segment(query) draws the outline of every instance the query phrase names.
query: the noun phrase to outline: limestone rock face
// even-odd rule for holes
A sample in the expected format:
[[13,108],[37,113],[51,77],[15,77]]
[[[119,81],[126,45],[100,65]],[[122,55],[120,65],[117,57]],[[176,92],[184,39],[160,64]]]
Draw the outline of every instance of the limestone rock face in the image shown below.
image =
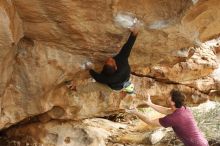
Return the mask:
[[5,90],[5,88],[9,81],[11,77],[13,71],[14,57],[16,53],[16,45],[20,39],[23,35],[22,22],[16,11],[15,7],[11,1],[1,1],[0,4],[0,50],[1,48],[0,57],[0,77],[1,75],[0,82],[0,96],[2,96]]
[[0,103],[1,107],[0,110],[1,116],[0,121],[0,125],[5,124],[3,124],[6,119],[7,122],[7,119],[3,118],[3,106],[2,106],[5,101],[3,98],[5,92],[7,87],[11,81],[11,79],[13,72],[13,65],[15,64],[15,60],[14,60],[16,53],[16,45],[19,41],[23,35],[22,21],[18,15],[14,5],[11,1],[0,1],[0,51],[0,99]]
[[[106,146],[105,141],[108,137],[112,135],[111,133],[106,130],[115,130],[120,128],[126,126],[126,125],[114,123],[106,120],[94,120],[96,119],[88,121],[84,121],[84,123],[64,122],[51,122],[44,125],[42,125],[39,123],[32,124],[28,126],[21,128],[17,129],[16,132],[12,132],[15,134],[9,133],[9,134],[14,136],[15,137],[19,136],[21,132],[23,135],[20,141],[14,141],[15,144],[23,146],[24,145],[32,144],[36,145],[57,146],[64,146],[68,145],[81,146],[89,145],[87,146]],[[99,126],[94,122],[98,122],[102,124],[103,125]],[[8,142],[12,145],[14,144],[10,142]],[[30,131],[29,129],[34,129]]]
[[[47,122],[51,120],[80,120],[86,118],[104,116],[121,111],[130,106],[131,103],[141,104],[145,97],[146,91],[150,93],[154,102],[162,105],[166,105],[166,98],[172,88],[178,88],[187,95],[187,103],[196,104],[204,101],[212,96],[207,96],[211,90],[219,91],[219,86],[217,86],[215,80],[209,76],[218,64],[215,52],[211,47],[206,47],[202,46],[202,42],[215,37],[220,33],[219,23],[220,15],[220,0],[199,1],[195,5],[192,1],[186,0],[168,0],[162,1],[140,0],[135,2],[131,0],[64,0],[57,1],[52,0],[5,0],[0,2],[0,88],[0,129],[4,129],[25,119],[36,116],[41,122]],[[93,81],[86,70],[86,64],[91,62],[96,70],[100,70],[105,59],[116,54],[128,37],[129,33],[128,28],[123,28],[115,22],[115,16],[121,12],[128,12],[138,18],[143,24],[141,28],[135,45],[129,58],[132,70],[132,75],[131,79],[135,86],[137,95],[127,95],[122,92],[116,92],[111,90],[106,86]],[[66,88],[65,81],[72,80],[73,90]],[[204,86],[201,86],[206,78],[208,80]]]
[[[182,142],[177,138],[171,128],[165,128],[153,127],[143,122],[139,119],[131,119],[130,117],[130,122],[119,123],[100,118],[93,118],[76,122],[72,121],[51,121],[46,123],[42,123],[38,121],[24,125],[24,123],[19,126],[13,127],[9,129],[6,133],[9,137],[10,141],[5,141],[2,144],[0,138],[0,145],[18,145],[22,146],[29,145],[62,146],[70,145],[73,146],[127,146],[138,145],[142,146],[158,144],[156,145],[167,145],[169,144],[176,145]],[[197,121],[198,126],[205,136],[209,142],[216,140],[216,146],[220,143],[219,139],[220,133],[218,132],[219,128],[218,124],[220,120],[219,112],[220,108],[220,104],[213,102],[207,102],[191,109]],[[150,118],[158,118],[165,116],[158,113],[150,108],[145,108],[141,113]],[[153,132],[149,132],[150,129]]]

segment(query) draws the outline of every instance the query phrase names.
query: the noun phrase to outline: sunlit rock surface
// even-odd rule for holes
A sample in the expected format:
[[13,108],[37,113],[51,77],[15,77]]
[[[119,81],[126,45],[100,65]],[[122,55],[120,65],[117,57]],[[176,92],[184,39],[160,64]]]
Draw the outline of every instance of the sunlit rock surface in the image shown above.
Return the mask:
[[[170,0],[162,1],[140,0],[135,2],[132,0],[73,0],[50,1],[40,0],[5,0],[0,2],[0,105],[0,129],[6,128],[30,117],[36,117],[42,122],[59,119],[64,120],[78,120],[95,117],[100,117],[116,113],[130,106],[134,102],[142,104],[147,91],[151,94],[154,102],[162,105],[166,105],[166,99],[169,93],[173,88],[177,88],[184,92],[187,96],[187,102],[190,104],[195,104],[203,102],[212,97],[211,99],[219,99],[219,94],[220,85],[213,76],[209,76],[218,66],[216,55],[220,51],[216,51],[211,47],[204,47],[202,43],[219,35],[220,31],[220,13],[219,9],[220,5],[220,0],[213,0],[205,1],[201,0],[196,3],[188,0]],[[105,59],[116,54],[127,39],[129,34],[128,29],[120,27],[114,20],[116,15],[120,12],[128,12],[132,14],[140,20],[142,24],[139,35],[130,57],[130,62],[133,74],[131,78],[136,87],[136,95],[126,95],[121,92],[115,92],[111,90],[106,86],[95,82],[91,79],[85,67],[86,62],[91,62],[94,66],[96,70],[100,70]],[[72,80],[75,89],[72,91],[65,87],[64,81]]]
[[[94,118],[92,119],[88,119],[76,122],[72,121],[51,121],[46,123],[42,123],[36,120],[33,123],[24,125],[24,123],[17,127],[13,127],[6,132],[6,135],[8,135],[10,140],[4,140],[5,143],[1,143],[3,139],[0,139],[0,144],[17,146],[17,145],[21,146],[30,144],[50,146],[64,146],[68,145],[75,146],[137,146],[145,146],[154,145],[158,146],[169,145],[181,145],[180,141],[175,135],[171,128],[165,128],[153,127],[144,123],[138,119],[129,117],[130,121],[121,122],[121,123],[109,121],[109,120],[98,118]],[[210,143],[217,146],[220,142],[219,137],[220,135],[218,131],[220,130],[218,124],[220,120],[219,112],[220,108],[220,104],[213,102],[206,102],[197,107],[191,108],[196,119],[199,127],[202,132]],[[146,108],[139,111],[141,112],[150,118],[158,118],[165,116],[158,113],[150,108]],[[131,116],[130,114],[125,116]]]

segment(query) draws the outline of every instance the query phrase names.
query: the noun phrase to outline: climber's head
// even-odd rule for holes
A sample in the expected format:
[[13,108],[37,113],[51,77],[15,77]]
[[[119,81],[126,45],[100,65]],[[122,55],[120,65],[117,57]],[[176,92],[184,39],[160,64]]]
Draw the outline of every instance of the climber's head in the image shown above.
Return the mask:
[[117,69],[117,66],[115,60],[112,58],[108,58],[105,63],[104,67],[103,68],[103,73],[107,75],[111,75],[115,73]]
[[175,89],[174,89],[172,90],[171,90],[169,99],[168,100],[169,104],[171,107],[172,109],[172,107],[179,108],[180,108],[186,104],[184,104],[185,98],[186,98],[184,94],[179,91]]

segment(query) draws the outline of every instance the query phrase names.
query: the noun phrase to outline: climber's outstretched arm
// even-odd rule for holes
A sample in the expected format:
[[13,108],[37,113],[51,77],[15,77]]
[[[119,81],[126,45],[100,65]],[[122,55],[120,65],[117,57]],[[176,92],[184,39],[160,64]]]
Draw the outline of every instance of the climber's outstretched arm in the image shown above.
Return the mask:
[[158,112],[166,115],[170,114],[174,111],[170,108],[165,107],[158,105],[154,104],[151,100],[151,98],[150,94],[147,93],[147,101],[143,102],[145,103],[152,108]]
[[114,57],[118,58],[116,57],[121,58],[128,58],[130,55],[131,50],[135,42],[137,35],[137,33],[131,32],[129,37],[127,41],[123,46],[119,53]]

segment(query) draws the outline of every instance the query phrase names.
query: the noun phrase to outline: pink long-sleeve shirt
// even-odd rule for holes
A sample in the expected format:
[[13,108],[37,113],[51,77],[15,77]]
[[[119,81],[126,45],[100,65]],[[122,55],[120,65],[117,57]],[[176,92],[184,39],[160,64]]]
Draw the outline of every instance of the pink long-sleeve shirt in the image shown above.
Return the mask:
[[181,108],[177,108],[173,113],[168,115],[164,117],[159,119],[160,124],[164,127],[172,127],[174,131],[176,134],[184,144],[186,146],[208,146],[208,143],[204,136],[197,126],[196,122],[191,111],[183,106]]

